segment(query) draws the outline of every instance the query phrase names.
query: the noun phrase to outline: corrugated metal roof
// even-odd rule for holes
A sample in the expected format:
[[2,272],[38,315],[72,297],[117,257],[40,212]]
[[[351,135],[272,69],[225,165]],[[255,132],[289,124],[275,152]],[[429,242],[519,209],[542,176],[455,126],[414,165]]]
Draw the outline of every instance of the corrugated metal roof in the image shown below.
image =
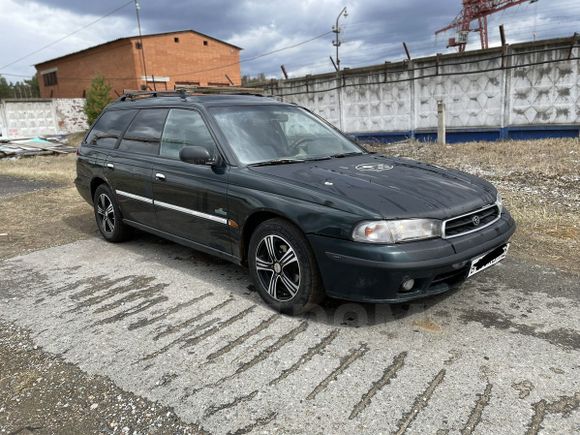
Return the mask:
[[[133,36],[125,37],[120,38],[100,44],[91,47],[54,58],[38,63],[34,65],[35,67],[58,60],[71,56],[77,55],[98,48],[121,41],[137,39],[141,38],[137,35]],[[243,48],[237,46],[216,38],[206,34],[189,29],[184,30],[174,31],[168,32],[164,32],[152,34],[142,35],[142,38],[167,35],[174,34],[185,33],[190,32],[207,38],[215,41],[232,47],[239,50],[243,50]]]

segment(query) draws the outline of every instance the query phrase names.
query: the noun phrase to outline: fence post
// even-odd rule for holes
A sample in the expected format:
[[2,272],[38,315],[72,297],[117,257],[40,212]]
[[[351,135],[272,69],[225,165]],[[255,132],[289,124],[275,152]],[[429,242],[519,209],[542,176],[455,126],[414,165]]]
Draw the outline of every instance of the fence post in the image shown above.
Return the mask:
[[414,62],[411,60],[407,62],[407,77],[409,80],[409,87],[408,85],[410,106],[409,111],[409,130],[411,138],[415,140],[415,133],[417,129],[417,100],[415,80]]
[[344,125],[343,102],[343,83],[344,71],[337,71],[336,83],[337,91],[337,102],[339,130],[344,131]]
[[503,85],[500,91],[501,92],[500,131],[500,139],[504,140],[508,138],[508,132],[511,122],[511,117],[512,101],[511,97],[513,76],[511,67],[513,63],[513,50],[508,43],[504,48],[504,60],[502,60],[502,67],[503,65],[502,75]]
[[437,140],[438,144],[446,144],[446,132],[445,109],[445,103],[441,100],[437,100],[438,127],[437,136]]

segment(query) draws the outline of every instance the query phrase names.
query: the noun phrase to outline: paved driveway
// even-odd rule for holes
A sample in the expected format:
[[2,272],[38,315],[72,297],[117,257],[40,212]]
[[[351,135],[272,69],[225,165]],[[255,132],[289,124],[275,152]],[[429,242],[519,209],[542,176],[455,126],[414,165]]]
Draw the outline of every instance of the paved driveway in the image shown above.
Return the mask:
[[413,304],[395,307],[351,304],[331,301],[307,317],[291,318],[275,314],[260,302],[243,269],[145,235],[136,241],[115,245],[93,238],[0,262],[0,319],[30,330],[35,344],[92,374],[107,376],[120,388],[173,408],[179,417],[212,433],[417,433],[499,433],[506,434],[580,432],[580,285],[578,278],[511,259],[475,277],[456,292]]

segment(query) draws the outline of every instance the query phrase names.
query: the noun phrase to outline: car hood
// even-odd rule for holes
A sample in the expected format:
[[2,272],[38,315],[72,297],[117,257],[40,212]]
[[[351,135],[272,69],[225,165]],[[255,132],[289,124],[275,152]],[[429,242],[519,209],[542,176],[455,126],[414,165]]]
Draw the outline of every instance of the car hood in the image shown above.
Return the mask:
[[365,155],[348,157],[319,161],[258,167],[253,167],[252,171],[316,191],[321,195],[331,196],[341,201],[347,201],[374,214],[387,219],[421,217],[444,219],[465,213],[495,202],[497,193],[493,185],[484,180],[466,173],[423,163],[408,159],[392,158],[380,155],[367,154]]

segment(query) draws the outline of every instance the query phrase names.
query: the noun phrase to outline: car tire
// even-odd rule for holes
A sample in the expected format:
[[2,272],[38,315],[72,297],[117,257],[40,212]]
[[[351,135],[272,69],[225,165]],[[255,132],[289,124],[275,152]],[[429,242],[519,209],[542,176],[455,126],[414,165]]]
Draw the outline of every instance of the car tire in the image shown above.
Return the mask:
[[102,236],[109,242],[116,243],[127,240],[130,236],[130,228],[122,220],[121,212],[116,199],[111,189],[105,184],[100,184],[96,190],[93,199],[94,212],[97,225]]
[[321,280],[316,261],[308,242],[302,232],[292,224],[285,220],[277,218],[262,222],[252,234],[249,245],[248,256],[248,263],[251,277],[260,295],[266,303],[280,313],[295,315],[305,312],[312,308],[324,298],[324,293]]

